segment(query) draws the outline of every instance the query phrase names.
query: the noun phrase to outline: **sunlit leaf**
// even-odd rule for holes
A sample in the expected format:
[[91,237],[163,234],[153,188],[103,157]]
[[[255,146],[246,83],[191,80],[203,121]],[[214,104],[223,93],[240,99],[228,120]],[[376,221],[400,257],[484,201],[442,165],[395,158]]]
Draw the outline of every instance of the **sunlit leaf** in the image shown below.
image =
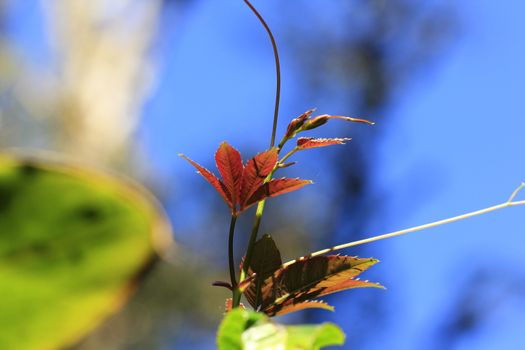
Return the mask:
[[0,155],[0,349],[33,350],[65,349],[76,342],[124,304],[136,285],[157,259],[153,248],[163,242],[158,238],[169,239],[167,222],[156,204],[144,190],[126,180],[82,167],[40,160]]
[[219,327],[217,335],[217,345],[219,350],[243,350],[244,348],[242,340],[242,334],[251,326],[258,324],[258,322],[266,322],[266,316],[260,313],[252,312],[238,308],[227,313]]
[[320,325],[309,325],[291,326],[287,327],[288,335],[288,339],[287,350],[317,350],[327,346],[339,345],[343,345],[345,341],[345,335],[339,327],[331,323],[324,323]]
[[280,179],[273,179],[267,182],[260,186],[258,190],[254,192],[254,193],[247,202],[246,208],[256,203],[269,197],[273,197],[294,191],[301,188],[306,185],[314,183],[309,180],[298,179],[282,178]]
[[[379,261],[375,259],[333,255],[331,256],[321,256],[301,259],[286,267],[277,270],[262,283],[261,294],[263,298],[261,310],[271,316],[277,315],[308,307],[307,304],[299,308],[295,305],[329,294],[347,289],[369,287],[383,288],[380,284],[360,280],[355,277]],[[322,304],[319,308],[326,308]]]
[[345,144],[345,142],[351,140],[351,138],[317,138],[305,137],[301,137],[297,139],[297,147],[301,150],[320,147]]
[[279,315],[283,315],[294,312],[300,311],[306,309],[310,309],[314,308],[319,309],[323,309],[329,311],[334,311],[334,307],[328,304],[323,301],[317,300],[304,300],[289,300],[286,302],[281,304],[271,305],[264,310],[265,313],[271,316]]
[[232,201],[232,196],[222,181],[217,178],[213,173],[199,164],[182,154],[178,154],[183,158],[191,164],[197,169],[199,174],[200,174],[212,185],[227,204],[229,208],[233,211],[235,210],[234,205]]
[[278,160],[278,152],[276,148],[272,148],[264,152],[258,154],[247,163],[243,173],[240,200],[240,207],[242,211],[249,206],[247,202],[253,194],[260,186],[271,172],[275,166]]
[[343,345],[345,338],[344,334],[336,325],[329,323],[325,323],[318,325],[302,325],[286,326],[272,322],[263,314],[238,308],[227,313],[220,326],[217,337],[218,350],[318,350],[326,346],[339,345]]
[[237,203],[239,195],[244,166],[243,165],[240,153],[226,142],[222,142],[216,152],[215,157],[217,167],[222,178],[222,182],[230,194],[231,203]]

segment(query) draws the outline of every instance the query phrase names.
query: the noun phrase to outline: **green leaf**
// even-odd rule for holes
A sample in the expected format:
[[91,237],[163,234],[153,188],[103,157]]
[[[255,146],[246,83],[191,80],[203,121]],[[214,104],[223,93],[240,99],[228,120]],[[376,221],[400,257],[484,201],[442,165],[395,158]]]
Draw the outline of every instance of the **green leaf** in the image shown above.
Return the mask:
[[237,308],[226,315],[219,328],[217,339],[218,350],[317,350],[327,346],[344,344],[345,335],[335,324],[326,323],[319,325],[306,325],[286,326],[272,322],[264,314]]
[[241,339],[243,345],[242,349],[259,350],[284,350],[287,343],[288,337],[287,331],[285,327],[270,322],[266,322],[252,327],[243,332]]
[[167,233],[167,223],[159,208],[147,193],[135,184],[91,169],[54,162],[0,155],[0,349],[32,350],[37,349],[61,349],[71,346],[124,304],[136,285],[156,260],[154,238],[170,239]]
[[337,325],[330,323],[324,323],[320,325],[309,325],[291,326],[287,327],[288,337],[287,350],[317,350],[327,346],[339,345],[343,345],[345,341],[345,335],[341,329]]
[[265,315],[260,313],[252,312],[239,308],[237,308],[227,313],[220,326],[219,326],[217,338],[217,345],[219,350],[240,350],[244,349],[243,344],[242,335],[247,329],[260,323],[264,323],[266,319]]

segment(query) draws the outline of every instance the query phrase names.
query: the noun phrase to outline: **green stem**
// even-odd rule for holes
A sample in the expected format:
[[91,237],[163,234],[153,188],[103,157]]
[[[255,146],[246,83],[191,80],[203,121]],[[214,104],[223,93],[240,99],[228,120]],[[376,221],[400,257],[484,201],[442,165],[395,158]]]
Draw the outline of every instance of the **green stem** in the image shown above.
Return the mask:
[[[299,150],[300,149],[296,146],[285,155],[279,162],[279,164],[283,164],[286,160]],[[275,168],[272,172],[272,176],[275,170]]]
[[229,231],[228,247],[229,265],[230,278],[232,289],[235,289],[237,285],[235,268],[234,255],[234,235],[236,222],[237,218],[236,216],[232,214]]
[[[250,266],[253,253],[254,246],[257,238],[260,225],[261,221],[264,211],[265,204],[265,200],[259,202],[256,210],[256,214],[249,241],[244,261],[243,262],[243,266],[240,273],[239,281],[241,282],[247,277],[248,271],[249,266]],[[241,295],[241,291],[235,287],[233,295],[233,306],[234,308],[238,306],[240,302]]]

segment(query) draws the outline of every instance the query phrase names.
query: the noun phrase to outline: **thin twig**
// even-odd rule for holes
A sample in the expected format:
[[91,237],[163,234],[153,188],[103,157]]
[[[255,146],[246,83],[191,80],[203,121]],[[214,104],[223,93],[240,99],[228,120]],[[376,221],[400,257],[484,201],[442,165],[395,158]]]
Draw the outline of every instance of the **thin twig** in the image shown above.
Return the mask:
[[515,198],[522,189],[525,188],[525,183],[521,183],[519,187],[515,189],[507,201],[503,203],[483,209],[449,218],[418,226],[393,232],[368,238],[355,241],[320,250],[310,254],[288,262],[282,265],[282,267],[286,267],[299,261],[332,252],[347,248],[381,240],[398,236],[426,229],[454,222],[495,211],[501,209],[513,206],[525,205],[525,200],[518,201],[514,201]]
[[513,192],[507,201],[508,203],[512,203],[512,202],[516,196],[525,186],[525,182],[522,182]]

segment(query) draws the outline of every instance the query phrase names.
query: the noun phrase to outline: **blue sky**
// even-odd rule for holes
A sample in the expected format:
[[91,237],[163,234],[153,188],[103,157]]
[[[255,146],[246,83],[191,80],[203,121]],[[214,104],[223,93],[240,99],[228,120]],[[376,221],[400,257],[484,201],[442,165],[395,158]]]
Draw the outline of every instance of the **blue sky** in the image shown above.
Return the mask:
[[[478,209],[502,202],[525,177],[523,154],[525,147],[525,108],[523,102],[525,87],[525,42],[518,37],[525,32],[525,24],[519,16],[525,5],[517,1],[500,4],[488,1],[462,1],[463,34],[436,71],[428,78],[422,75],[407,93],[395,110],[396,127],[388,129],[382,144],[377,179],[378,185],[400,193],[389,204],[389,221],[379,225],[393,229],[412,226]],[[382,271],[390,275],[392,264],[404,283],[388,290],[395,294],[404,317],[395,329],[397,345],[391,348],[417,348],[415,341],[424,341],[424,324],[447,308],[451,297],[461,285],[463,271],[467,271],[477,264],[487,265],[492,273],[507,274],[521,270],[525,260],[523,252],[525,225],[525,213],[522,208],[511,208],[500,212],[397,239],[384,243],[389,254],[383,257]],[[461,345],[460,349],[519,349],[525,347],[525,337],[516,333],[525,320],[522,303],[520,312],[512,307],[497,311],[487,322],[490,326],[468,338]],[[498,261],[506,261],[505,266],[499,266]]]

